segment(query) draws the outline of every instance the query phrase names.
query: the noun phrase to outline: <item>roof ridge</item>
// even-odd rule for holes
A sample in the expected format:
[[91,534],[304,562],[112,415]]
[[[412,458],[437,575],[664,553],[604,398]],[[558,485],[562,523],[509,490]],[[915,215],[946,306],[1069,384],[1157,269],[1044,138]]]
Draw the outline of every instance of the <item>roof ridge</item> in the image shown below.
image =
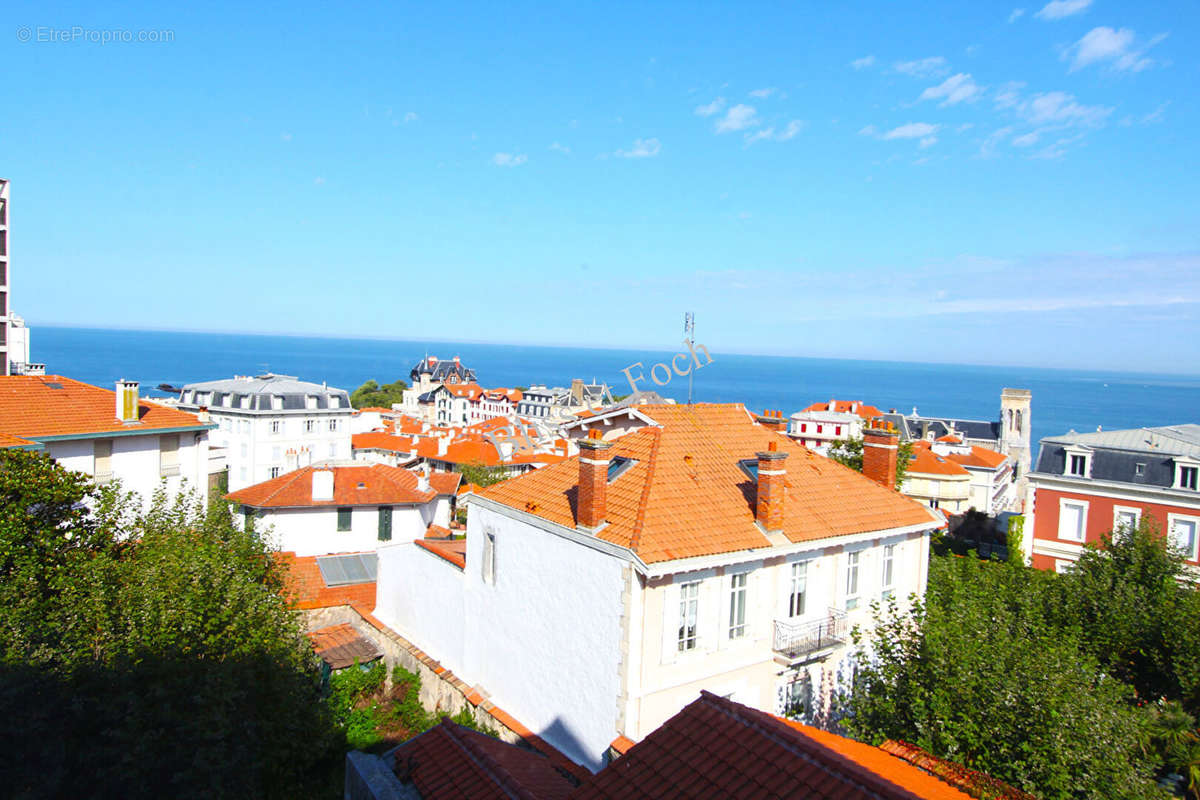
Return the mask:
[[[717,710],[745,727],[752,728],[765,737],[788,750],[798,757],[810,762],[829,772],[839,772],[847,781],[857,783],[865,793],[883,800],[894,800],[895,795],[886,796],[881,794],[880,783],[912,800],[922,800],[916,794],[806,734],[802,730],[788,725],[772,715],[746,707],[735,707],[732,701],[702,690],[701,697]],[[813,749],[821,751],[821,759],[814,754]],[[744,713],[743,708],[753,714]]]
[[474,762],[476,767],[483,771],[494,780],[498,788],[515,800],[538,800],[538,798],[523,787],[515,777],[484,749],[475,747],[473,742],[460,735],[460,726],[447,718],[443,718],[444,733]]
[[[292,479],[281,482],[277,489],[276,489],[264,497],[260,504],[264,505],[278,495],[286,488],[290,487],[306,473],[310,474],[314,470],[311,464],[287,474],[293,475]],[[287,478],[286,474],[280,477]]]
[[645,524],[645,511],[653,485],[661,439],[662,428],[657,426],[649,426],[649,430],[653,431],[653,443],[650,449],[650,455],[647,461],[647,470],[638,507],[638,511],[630,542],[629,549],[636,553],[640,545],[642,532]]

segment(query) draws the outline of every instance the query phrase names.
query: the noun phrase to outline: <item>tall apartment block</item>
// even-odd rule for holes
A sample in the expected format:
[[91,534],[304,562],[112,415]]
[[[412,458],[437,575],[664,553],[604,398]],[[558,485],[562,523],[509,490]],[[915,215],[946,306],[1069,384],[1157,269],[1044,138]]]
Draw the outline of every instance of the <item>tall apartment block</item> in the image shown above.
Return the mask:
[[0,178],[0,375],[11,375],[9,345],[10,347],[9,298],[9,229],[8,225],[9,211],[10,180]]

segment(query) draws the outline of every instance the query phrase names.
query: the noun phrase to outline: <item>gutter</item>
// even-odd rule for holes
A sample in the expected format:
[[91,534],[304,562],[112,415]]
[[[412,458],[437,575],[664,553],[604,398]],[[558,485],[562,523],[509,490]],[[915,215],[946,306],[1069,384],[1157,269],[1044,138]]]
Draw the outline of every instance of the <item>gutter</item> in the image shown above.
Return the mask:
[[131,426],[126,429],[121,430],[55,435],[27,435],[15,434],[24,438],[33,440],[39,443],[121,437],[143,435],[198,432],[218,429],[218,425],[214,423],[165,428],[142,428]]

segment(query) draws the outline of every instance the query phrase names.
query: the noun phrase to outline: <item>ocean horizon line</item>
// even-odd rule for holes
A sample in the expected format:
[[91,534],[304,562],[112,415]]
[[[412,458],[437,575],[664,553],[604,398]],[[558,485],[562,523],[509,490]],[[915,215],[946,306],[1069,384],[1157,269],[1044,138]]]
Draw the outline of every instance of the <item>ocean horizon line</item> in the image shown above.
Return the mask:
[[[507,347],[526,347],[559,350],[582,350],[619,353],[637,352],[656,353],[673,353],[677,350],[630,346],[620,347],[573,344],[548,344],[540,342],[521,342],[468,339],[447,339],[415,336],[409,337],[379,336],[348,334],[331,335],[310,333],[278,332],[106,325],[76,325],[56,323],[29,323],[35,334],[38,328],[84,331],[179,334],[303,339],[333,341],[359,341]],[[712,354],[726,356],[876,364],[1036,370],[1131,377],[1200,379],[1200,372],[1154,372],[1109,368],[1053,366],[1013,363],[908,360],[754,352],[710,350]]]

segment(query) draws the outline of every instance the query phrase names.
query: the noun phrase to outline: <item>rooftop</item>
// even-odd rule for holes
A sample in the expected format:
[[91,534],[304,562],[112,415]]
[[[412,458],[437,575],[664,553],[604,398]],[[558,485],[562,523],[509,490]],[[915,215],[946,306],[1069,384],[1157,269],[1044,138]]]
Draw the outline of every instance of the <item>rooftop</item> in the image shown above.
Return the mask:
[[[641,405],[636,411],[654,423],[615,440],[609,454],[630,460],[631,465],[611,481],[607,490],[607,524],[596,532],[597,538],[631,549],[646,563],[771,547],[772,543],[755,522],[756,486],[739,464],[774,444],[786,455],[787,486],[783,533],[791,543],[912,526],[938,527],[941,523],[923,506],[795,443],[787,436],[757,424],[742,404],[701,404],[691,405]],[[480,491],[479,496],[569,527],[577,526],[578,455]]]
[[1043,443],[1049,442],[1134,451],[1168,455],[1181,455],[1200,457],[1200,424],[1191,423],[1169,426],[1080,433],[1072,432],[1043,439]]
[[[428,489],[421,489],[417,472],[381,464],[350,466],[307,466],[229,494],[225,499],[255,508],[286,508],[316,506],[395,505],[427,503],[440,495],[454,494],[462,477],[456,473],[430,472]],[[333,472],[333,492],[330,500],[313,500],[313,474],[319,471]]]
[[102,434],[127,435],[173,429],[193,429],[198,432],[216,426],[200,422],[195,415],[143,399],[139,400],[137,421],[126,423],[116,418],[116,392],[57,375],[41,376],[0,376],[0,438],[0,446],[25,446],[32,440],[49,440],[59,437],[84,436]]

